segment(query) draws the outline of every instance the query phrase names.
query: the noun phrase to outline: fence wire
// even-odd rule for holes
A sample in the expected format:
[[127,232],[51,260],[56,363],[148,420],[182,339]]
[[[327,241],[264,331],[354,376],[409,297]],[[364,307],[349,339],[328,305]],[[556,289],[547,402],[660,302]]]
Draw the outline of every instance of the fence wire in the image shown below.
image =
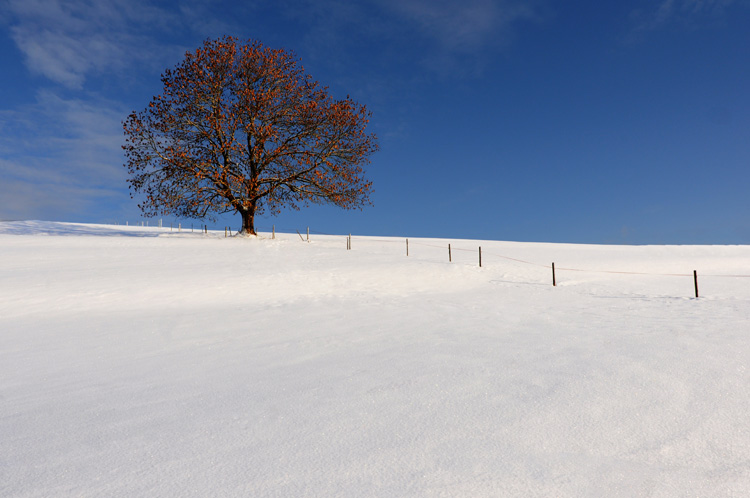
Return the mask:
[[[591,269],[555,266],[555,271],[562,272],[573,272],[607,274],[648,276],[679,277],[693,277],[693,273],[664,273],[635,271]],[[367,242],[377,242],[403,246],[404,240],[408,240],[410,246],[419,246],[445,250],[449,249],[447,245],[439,245],[432,243],[422,242],[417,239],[369,236],[356,236],[352,235],[352,239],[359,237],[365,238]],[[482,250],[485,264],[487,256],[492,256],[506,260],[539,268],[552,269],[552,265],[535,262],[513,257],[493,251]],[[307,233],[296,228],[274,226],[267,226],[257,227],[258,232],[298,234]],[[723,278],[750,278],[750,274],[705,274],[701,273],[700,277]],[[309,229],[310,235],[319,235],[335,237],[349,237],[348,234],[336,234]],[[475,253],[478,249],[471,249],[463,247],[458,247],[450,243],[450,250],[454,251]],[[237,232],[228,227],[230,233]]]
[[[665,273],[633,271],[613,270],[602,270],[556,266],[555,271],[562,271],[607,274],[631,275],[652,276],[683,277],[694,277],[693,273]],[[543,264],[512,257],[492,251],[482,250],[482,255],[486,263],[486,256],[494,256],[503,259],[519,263],[552,270],[552,264]],[[439,245],[421,242],[413,239],[408,239],[411,246],[418,246],[448,250],[448,245]],[[750,278],[750,274],[701,274],[701,277],[730,278]],[[455,246],[451,242],[450,247],[451,251],[458,251],[475,253],[478,249],[469,249]],[[400,240],[386,239],[378,239],[381,241],[401,244]]]

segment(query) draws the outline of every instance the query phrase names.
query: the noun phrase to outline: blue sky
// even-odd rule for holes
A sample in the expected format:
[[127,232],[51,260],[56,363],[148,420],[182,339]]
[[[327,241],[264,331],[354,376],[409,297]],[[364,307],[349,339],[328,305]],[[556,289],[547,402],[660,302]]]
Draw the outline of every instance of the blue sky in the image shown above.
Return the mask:
[[[257,220],[260,229],[311,229],[317,232],[561,242],[644,244],[750,244],[750,9],[748,0],[626,0],[619,2],[543,0],[276,0],[247,2],[108,0],[1,0],[0,5],[0,218],[132,223],[142,218],[128,194],[123,160],[121,123],[130,111],[142,109],[161,89],[160,74],[205,40],[227,34],[295,51],[308,72],[339,98],[348,94],[374,112],[370,129],[378,135],[381,148],[367,170],[374,183],[373,206],[357,212],[321,206]],[[225,216],[209,226],[240,226],[239,216]]]

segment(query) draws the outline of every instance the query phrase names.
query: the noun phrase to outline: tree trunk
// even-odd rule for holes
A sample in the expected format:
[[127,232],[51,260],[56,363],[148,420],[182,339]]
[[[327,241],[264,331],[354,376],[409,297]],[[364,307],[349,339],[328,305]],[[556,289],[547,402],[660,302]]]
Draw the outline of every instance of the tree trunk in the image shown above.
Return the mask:
[[242,228],[240,232],[241,235],[256,235],[254,224],[255,206],[253,205],[248,209],[240,211],[240,214],[242,218]]

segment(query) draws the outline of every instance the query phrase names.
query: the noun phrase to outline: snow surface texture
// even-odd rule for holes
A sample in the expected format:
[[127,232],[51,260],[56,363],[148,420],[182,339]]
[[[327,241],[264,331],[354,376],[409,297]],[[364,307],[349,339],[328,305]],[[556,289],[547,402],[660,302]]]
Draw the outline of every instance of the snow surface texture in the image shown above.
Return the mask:
[[[306,244],[294,233],[256,239],[224,238],[224,233],[39,222],[0,222],[0,495],[18,497],[81,496],[477,497],[514,496],[595,497],[749,496],[750,488],[750,278],[706,275],[741,275],[750,272],[750,246],[604,246],[411,239],[407,258],[404,239],[353,237],[351,252],[343,236],[315,236]],[[645,275],[558,270],[558,287],[551,286],[551,261],[561,268],[649,273]],[[694,299],[692,271],[698,270],[701,298]],[[483,268],[477,266],[479,244],[483,251]],[[453,263],[448,263],[447,244],[452,243]]]

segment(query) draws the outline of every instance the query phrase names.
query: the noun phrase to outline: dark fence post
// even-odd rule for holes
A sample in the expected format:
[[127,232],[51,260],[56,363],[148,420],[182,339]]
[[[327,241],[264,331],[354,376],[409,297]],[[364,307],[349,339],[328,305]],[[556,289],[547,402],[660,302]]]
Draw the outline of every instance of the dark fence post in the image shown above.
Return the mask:
[[695,269],[693,273],[694,278],[695,296],[697,298],[699,297],[698,284],[697,272]]
[[555,264],[553,261],[552,266],[552,270],[553,286],[556,286],[555,266]]

